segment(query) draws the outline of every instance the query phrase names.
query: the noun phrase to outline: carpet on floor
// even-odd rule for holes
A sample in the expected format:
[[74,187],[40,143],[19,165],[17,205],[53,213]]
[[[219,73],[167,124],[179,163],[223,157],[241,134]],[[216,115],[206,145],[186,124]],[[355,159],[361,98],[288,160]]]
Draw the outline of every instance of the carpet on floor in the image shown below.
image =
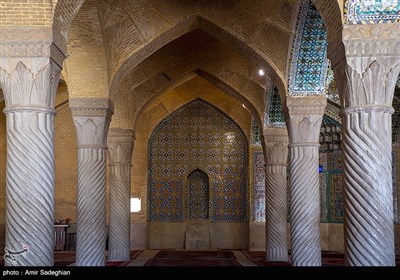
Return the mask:
[[[76,251],[59,251],[54,253],[54,266],[60,267],[64,266],[68,266],[76,261]],[[143,250],[131,250],[130,253],[130,260],[128,261],[110,261],[106,260],[106,266],[125,266],[128,264],[140,254]]]
[[75,262],[76,258],[76,252],[74,251],[56,251],[58,252],[54,252],[54,266],[67,266]]
[[[270,262],[266,261],[266,255],[265,251],[253,251],[243,250],[242,252],[246,257],[250,259],[258,265],[261,266],[290,266],[290,262]],[[321,255],[322,257],[321,262],[322,260],[322,266],[344,266],[344,255],[343,253],[331,252],[327,252],[323,251]],[[291,255],[289,252],[289,260]]]
[[229,258],[235,258],[235,256],[232,251],[202,251],[180,250],[165,250],[157,253],[154,257],[155,258],[172,259],[202,259],[213,258],[211,259],[222,258],[226,259]]
[[106,261],[106,266],[109,267],[121,266],[125,266],[131,262],[132,261]]
[[155,256],[144,264],[144,266],[186,266],[209,267],[232,266],[241,266],[239,262],[235,260],[235,256],[232,251],[187,251],[172,250],[170,251],[162,251],[158,252]]

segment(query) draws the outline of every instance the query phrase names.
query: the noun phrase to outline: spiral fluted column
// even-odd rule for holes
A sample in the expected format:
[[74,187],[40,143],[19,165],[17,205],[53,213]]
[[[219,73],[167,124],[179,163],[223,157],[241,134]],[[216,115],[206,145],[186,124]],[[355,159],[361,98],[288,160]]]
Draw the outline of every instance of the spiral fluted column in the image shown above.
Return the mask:
[[110,174],[109,180],[110,182],[110,207],[109,242],[109,253],[108,260],[121,261],[130,260],[130,197],[131,189],[130,185],[131,181],[131,162],[134,137],[133,130],[117,128],[111,128],[109,132],[108,143]]
[[6,179],[6,201],[5,266],[51,266],[55,263],[53,259],[54,243],[54,101],[56,87],[51,86],[58,83],[61,67],[48,58],[34,58],[30,61],[25,61],[28,65],[34,61],[37,65],[37,69],[28,68],[21,60],[14,64],[15,60],[8,61],[7,58],[2,58],[0,72],[0,79],[3,89],[6,106],[5,111],[7,122],[7,156]]
[[344,112],[344,140],[343,147],[344,155],[345,181],[347,185],[345,189],[345,207],[346,260],[347,264],[359,266],[371,265],[386,266],[395,265],[394,258],[393,198],[392,194],[391,141],[391,108],[370,108],[370,112],[365,108],[346,108]]
[[324,110],[326,106],[326,97],[322,96],[307,96],[297,97],[287,96],[287,108],[289,140],[290,144],[289,146],[291,194],[291,211],[290,216],[291,222],[292,266],[321,266],[320,230],[319,228],[320,218],[319,175],[318,171],[319,157],[319,136]]
[[266,248],[266,260],[271,262],[278,261],[288,261],[288,242],[287,219],[287,168],[288,146],[288,137],[286,128],[264,128],[265,152],[265,160],[266,164],[265,168],[266,188]]
[[400,71],[400,30],[398,24],[388,24],[365,27],[366,26],[350,26],[343,31],[345,58],[334,68],[336,76],[342,78],[339,87],[341,93],[343,124],[344,178],[345,182],[344,193],[344,217],[345,257],[346,265],[355,266],[395,266],[393,210],[392,175],[392,137],[391,116],[393,112],[392,103],[395,84]]
[[106,184],[106,143],[107,135],[112,113],[112,103],[107,99],[70,99],[70,105],[77,134],[78,152],[78,187],[77,210],[77,229],[76,266],[105,266],[106,232],[105,196]]

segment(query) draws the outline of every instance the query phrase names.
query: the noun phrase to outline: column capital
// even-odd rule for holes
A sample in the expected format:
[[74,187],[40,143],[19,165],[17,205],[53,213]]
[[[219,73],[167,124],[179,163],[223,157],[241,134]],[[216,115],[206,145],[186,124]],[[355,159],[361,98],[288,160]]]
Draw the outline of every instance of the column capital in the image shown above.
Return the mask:
[[128,129],[112,127],[112,128],[109,129],[109,135],[108,133],[109,138],[109,141],[113,141],[119,138],[125,138],[128,140],[135,140],[135,134],[133,130],[132,129]]
[[400,71],[400,23],[386,23],[385,24],[363,25],[352,25],[346,26],[343,30],[343,42],[344,50],[341,54],[345,56],[344,63],[338,64],[333,67],[337,81],[339,81],[339,91],[342,96],[342,108],[363,106],[361,107],[379,105],[391,108],[395,84]]
[[399,43],[400,39],[400,23],[386,23],[384,24],[362,25],[348,25],[343,28],[343,32],[342,34],[347,58],[355,56],[365,55],[382,56],[397,56],[400,52],[400,47]]
[[[0,80],[3,90],[3,95],[6,105],[6,113],[10,110],[18,110],[22,109],[26,110],[43,111],[54,111],[55,95],[60,77],[61,69],[59,66],[46,58],[32,59],[26,64],[19,60],[15,66],[15,68],[6,70],[9,65],[2,57],[2,62],[0,65]],[[38,60],[36,66],[34,60]],[[38,64],[41,68],[37,68]]]
[[9,71],[15,67],[19,60],[25,63],[33,58],[45,58],[50,59],[60,68],[62,68],[63,62],[65,60],[67,51],[65,41],[54,44],[53,35],[53,31],[51,27],[40,27],[14,26],[0,29],[0,57],[2,57],[2,65],[6,60],[9,65]]
[[287,101],[286,105],[287,109],[287,113],[289,116],[300,115],[320,115],[324,113],[325,108],[327,104],[327,100],[325,96],[321,95],[310,95],[308,96],[287,96]]
[[79,98],[75,99],[71,99],[69,104],[72,114],[77,133],[78,148],[106,148],[107,136],[109,126],[113,112],[113,103],[107,98]]
[[112,115],[114,110],[114,106],[112,102],[109,98],[75,98],[69,100],[69,106],[71,110],[73,117],[105,117],[111,120]]
[[108,145],[109,154],[110,166],[119,165],[131,165],[132,154],[133,146],[133,141],[135,140],[134,131],[131,129],[114,128],[110,128],[108,135],[107,145]]
[[282,128],[274,128],[266,127],[263,129],[263,133],[264,139],[266,144],[270,142],[288,142],[288,132],[286,127]]
[[286,112],[288,127],[289,138],[291,145],[296,144],[302,144],[319,145],[319,137],[320,129],[325,108],[327,104],[326,96],[318,95],[311,96],[303,96],[299,97],[287,96],[287,103]]
[[66,50],[60,49],[57,45],[53,43],[53,33],[51,27],[16,27],[6,27],[0,29],[0,82],[3,89],[7,110],[18,109],[37,110],[42,111],[50,108],[54,108],[54,99],[63,63],[66,57]]
[[288,152],[288,141],[289,143],[287,128],[265,128],[263,132],[264,136],[265,146],[264,144],[265,152],[265,165],[272,165],[276,166],[278,165],[287,166]]

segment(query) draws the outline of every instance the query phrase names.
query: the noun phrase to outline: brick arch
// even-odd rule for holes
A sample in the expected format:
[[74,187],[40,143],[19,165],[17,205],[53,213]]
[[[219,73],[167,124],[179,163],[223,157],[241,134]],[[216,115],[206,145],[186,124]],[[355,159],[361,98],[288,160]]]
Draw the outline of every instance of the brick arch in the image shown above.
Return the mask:
[[[210,72],[206,70],[197,68],[192,71],[179,79],[164,87],[160,88],[156,94],[150,98],[135,112],[133,114],[131,121],[134,131],[136,128],[137,122],[140,116],[150,103],[161,95],[165,93],[171,89],[176,87],[197,75],[203,78],[218,88],[222,91],[236,99],[244,104],[251,112],[257,119],[261,124],[264,112],[259,110],[254,106],[253,102],[249,101],[241,92],[242,89],[238,88],[228,80],[224,80],[224,77],[218,75],[218,72]],[[113,116],[113,120],[118,118],[118,106],[122,105],[123,106],[127,104],[121,104],[117,102],[115,105],[115,115]],[[262,100],[265,101],[265,98]],[[225,111],[221,109],[221,107],[220,110]]]
[[[341,48],[342,42],[343,18],[343,14],[340,5],[343,5],[343,1],[335,1],[315,0],[311,0],[320,14],[324,21],[327,33],[328,39],[328,58],[335,61],[335,56],[344,56],[344,49]],[[335,53],[336,49],[339,53]]]
[[70,1],[58,0],[54,10],[53,21],[53,40],[56,45],[62,50],[66,53],[66,43],[68,36],[69,28],[72,21],[85,1],[86,0],[76,0]]
[[[260,77],[254,64],[248,62],[235,51],[215,38],[208,41],[210,37],[205,32],[196,31],[206,37],[197,37],[199,34],[194,34],[195,38],[199,38],[199,46],[189,50],[185,45],[193,40],[193,36],[185,37],[182,41],[177,41],[165,47],[153,54],[151,58],[146,59],[131,71],[124,80],[118,93],[114,93],[115,107],[115,114],[113,118],[113,123],[123,126],[127,125],[131,126],[138,116],[154,98],[185,81],[193,75],[204,73],[203,78],[210,79],[211,84],[217,84],[219,79],[231,88],[230,92],[235,92],[247,108],[251,108],[254,115],[262,116],[264,111],[266,87],[271,80],[267,77]],[[122,118],[131,120],[123,124]],[[129,110],[125,104],[131,104]]]
[[[180,81],[198,69],[202,69],[204,72],[211,73],[243,95],[244,103],[250,103],[254,105],[254,114],[262,115],[264,110],[264,101],[266,85],[270,80],[267,76],[261,77],[257,74],[258,68],[253,64],[248,62],[235,51],[215,38],[211,38],[207,33],[200,31],[193,31],[196,33],[184,35],[186,38],[181,37],[184,41],[177,41],[167,46],[153,54],[151,58],[143,61],[140,65],[133,69],[125,79],[123,83],[128,87],[129,97],[134,104],[133,111],[139,111],[149,99],[176,86]],[[195,38],[199,39],[198,47],[190,48],[185,47],[187,42],[191,42]],[[128,95],[123,90],[115,95],[117,105],[120,94]]]
[[240,53],[244,57],[260,67],[265,69],[266,73],[274,82],[281,89],[282,96],[286,96],[286,87],[285,74],[273,61],[260,51],[250,46],[245,42],[217,24],[200,16],[189,16],[179,22],[174,26],[166,31],[137,51],[133,52],[130,56],[120,63],[112,77],[110,83],[110,92],[117,92],[120,84],[128,73],[138,65],[145,59],[167,44],[179,37],[187,33],[196,29],[200,29],[219,39]]
[[[261,123],[263,117],[264,111],[260,111],[254,106],[253,102],[249,101],[243,94],[240,89],[227,80],[223,79],[223,77],[219,76],[218,73],[209,72],[203,69],[196,69],[195,72],[196,73],[213,84],[221,90],[234,97],[241,101],[252,113],[257,119]],[[262,101],[266,101],[264,97]],[[262,107],[266,107],[264,103]]]
[[298,15],[296,32],[294,37],[293,48],[291,57],[288,87],[289,95],[298,96],[302,96],[318,94],[323,95],[326,87],[328,66],[327,55],[327,36],[325,24],[319,12],[310,0],[303,0]]

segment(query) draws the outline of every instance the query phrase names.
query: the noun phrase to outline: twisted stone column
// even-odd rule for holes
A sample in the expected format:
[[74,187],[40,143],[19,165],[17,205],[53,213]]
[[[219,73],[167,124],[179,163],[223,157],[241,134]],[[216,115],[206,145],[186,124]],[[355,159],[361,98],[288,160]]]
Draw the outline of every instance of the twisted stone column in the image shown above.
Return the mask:
[[269,128],[264,129],[265,153],[266,203],[266,260],[271,262],[276,261],[288,261],[287,226],[287,168],[288,146],[288,136],[286,128]]
[[110,211],[109,234],[109,260],[120,261],[130,260],[130,216],[131,166],[131,162],[133,147],[134,135],[133,130],[116,128],[111,128],[109,132],[108,141],[108,145],[110,168]]
[[292,250],[292,265],[297,266],[321,266],[320,232],[319,226],[320,222],[319,172],[318,174],[319,154],[319,136],[324,110],[326,103],[326,96],[309,96],[297,97],[287,96],[288,129],[289,135],[291,198],[291,228]]
[[394,241],[391,150],[392,146],[391,114],[393,113],[392,102],[395,84],[400,71],[400,29],[398,24],[386,24],[373,26],[350,26],[343,30],[343,40],[347,58],[334,68],[337,76],[343,75],[344,82],[340,89],[342,93],[343,123],[344,176],[345,182],[344,195],[345,216],[344,225],[346,264],[353,266],[395,266]]
[[77,134],[78,152],[78,187],[77,210],[77,231],[76,266],[105,266],[106,233],[105,197],[106,163],[106,143],[107,135],[112,113],[112,103],[107,99],[70,99],[70,106]]
[[[6,214],[5,237],[5,253],[4,257],[6,266],[54,266],[53,254],[54,250],[54,119],[55,111],[54,107],[55,95],[60,75],[62,62],[65,57],[58,48],[44,37],[42,42],[30,42],[28,34],[23,31],[17,34],[12,31],[3,30],[0,48],[0,80],[3,91],[6,107],[4,111],[7,120],[7,156],[6,179]],[[26,36],[27,41],[23,44],[15,44],[8,41],[8,37]],[[46,30],[39,29],[38,34],[46,34]]]

